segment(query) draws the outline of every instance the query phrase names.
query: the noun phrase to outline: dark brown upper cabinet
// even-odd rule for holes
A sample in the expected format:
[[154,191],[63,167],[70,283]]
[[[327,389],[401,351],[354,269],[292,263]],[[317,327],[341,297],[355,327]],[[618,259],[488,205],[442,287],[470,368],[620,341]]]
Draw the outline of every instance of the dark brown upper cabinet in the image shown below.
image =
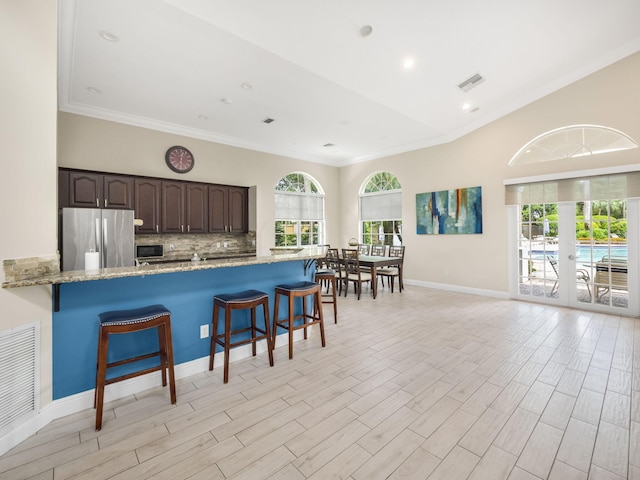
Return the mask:
[[134,191],[134,182],[132,177],[115,175],[107,175],[98,173],[75,171],[60,172],[60,193],[59,197],[60,207],[101,208],[126,209],[134,209],[133,197]]
[[135,227],[135,233],[140,234],[151,234],[160,233],[161,209],[161,180],[150,178],[134,178],[135,207],[135,218],[142,220],[143,224]]
[[187,183],[185,191],[185,211],[186,233],[208,233],[208,185],[195,183]]
[[187,182],[171,181],[162,181],[161,206],[161,225],[160,232],[165,233],[206,233],[208,229],[207,217],[208,205],[208,190],[207,185]]
[[209,185],[209,232],[214,233],[246,233],[248,229],[248,189],[244,187],[239,187],[220,185]]
[[161,202],[161,233],[186,233],[184,208],[185,202],[185,184],[182,182],[162,181]]

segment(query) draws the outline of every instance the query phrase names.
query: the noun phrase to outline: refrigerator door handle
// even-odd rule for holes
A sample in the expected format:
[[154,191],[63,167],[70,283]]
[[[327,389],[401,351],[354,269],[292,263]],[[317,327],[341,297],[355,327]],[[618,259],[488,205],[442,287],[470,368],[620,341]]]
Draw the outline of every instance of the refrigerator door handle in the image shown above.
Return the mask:
[[100,219],[96,217],[95,222],[95,230],[94,251],[97,252],[101,252],[102,250],[100,244],[101,234],[100,223]]
[[107,263],[108,247],[108,231],[107,233],[108,222],[106,218],[103,219],[102,242],[103,246],[102,255],[102,264],[101,268],[106,268]]

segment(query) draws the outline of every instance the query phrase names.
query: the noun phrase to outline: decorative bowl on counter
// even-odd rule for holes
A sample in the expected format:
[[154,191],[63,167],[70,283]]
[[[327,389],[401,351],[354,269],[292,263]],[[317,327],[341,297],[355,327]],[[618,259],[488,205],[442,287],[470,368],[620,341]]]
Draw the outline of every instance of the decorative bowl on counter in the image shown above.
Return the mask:
[[283,254],[295,254],[300,252],[305,248],[299,247],[272,247],[274,248],[270,248],[272,255]]

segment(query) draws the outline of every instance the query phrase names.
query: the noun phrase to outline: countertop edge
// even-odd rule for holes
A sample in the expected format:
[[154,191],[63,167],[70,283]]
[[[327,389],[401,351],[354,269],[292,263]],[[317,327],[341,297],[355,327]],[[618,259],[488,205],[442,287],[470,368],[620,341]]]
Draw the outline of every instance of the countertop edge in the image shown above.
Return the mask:
[[45,275],[3,283],[1,288],[12,288],[47,285],[58,285],[68,283],[102,280],[131,277],[222,268],[255,265],[304,260],[312,260],[326,256],[323,249],[308,249],[296,254],[278,254],[274,255],[211,260],[192,262],[169,263],[152,265],[146,265],[101,269],[93,273],[82,270],[61,272],[49,275]]

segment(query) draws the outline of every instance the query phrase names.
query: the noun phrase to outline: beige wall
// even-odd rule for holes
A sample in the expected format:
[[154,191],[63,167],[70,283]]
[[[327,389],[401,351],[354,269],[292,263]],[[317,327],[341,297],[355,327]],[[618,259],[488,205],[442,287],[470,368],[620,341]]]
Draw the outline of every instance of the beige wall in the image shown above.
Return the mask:
[[[273,246],[274,204],[273,195],[276,184],[285,175],[294,171],[302,171],[312,176],[320,183],[326,194],[327,241],[337,243],[339,210],[338,169],[318,164],[270,154],[253,151],[122,124],[66,113],[59,113],[59,166],[140,175],[256,187],[256,225],[257,239],[256,246],[258,254],[269,254],[269,248]],[[164,155],[168,147],[178,144],[187,147],[195,157],[195,167],[188,174],[178,174],[169,170],[165,163]]]
[[[0,193],[0,223],[2,230],[0,237],[0,259],[56,255],[56,155],[57,65],[56,2],[44,0],[1,0],[0,5],[0,104],[0,164],[3,169]],[[0,289],[0,331],[34,321],[41,321],[41,405],[45,406],[51,399],[51,287],[30,287],[19,289]]]
[[[428,284],[445,284],[473,289],[508,292],[507,221],[503,183],[505,179],[640,163],[640,150],[562,161],[508,168],[508,161],[522,146],[540,134],[558,127],[575,124],[595,124],[617,128],[640,142],[640,97],[635,86],[640,85],[640,54],[636,54],[527,106],[451,143],[341,168],[340,175],[340,195],[343,207],[340,219],[342,236],[339,240],[343,245],[357,233],[357,201],[358,189],[370,174],[379,170],[389,170],[399,178],[403,189],[403,239],[406,246],[405,278]],[[483,190],[483,235],[416,235],[415,196],[419,193],[480,185]]]

